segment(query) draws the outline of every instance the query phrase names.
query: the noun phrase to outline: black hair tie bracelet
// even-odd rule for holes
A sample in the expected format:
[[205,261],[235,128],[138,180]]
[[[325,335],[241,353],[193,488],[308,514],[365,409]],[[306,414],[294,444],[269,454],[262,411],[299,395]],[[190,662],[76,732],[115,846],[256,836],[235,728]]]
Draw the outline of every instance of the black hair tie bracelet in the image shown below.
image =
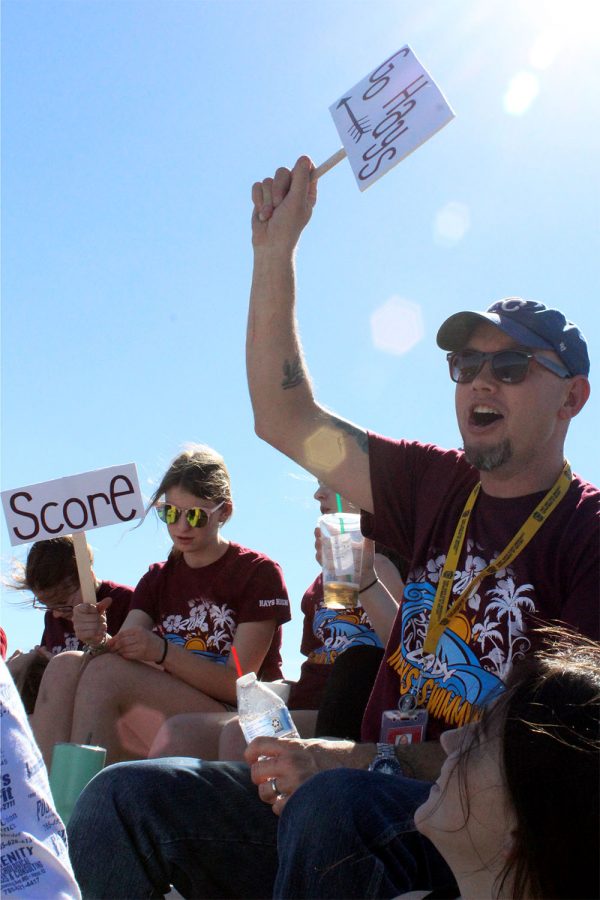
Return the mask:
[[165,636],[161,634],[161,637],[164,643],[163,652],[160,659],[156,661],[156,665],[162,665],[164,662],[167,655],[169,643]]

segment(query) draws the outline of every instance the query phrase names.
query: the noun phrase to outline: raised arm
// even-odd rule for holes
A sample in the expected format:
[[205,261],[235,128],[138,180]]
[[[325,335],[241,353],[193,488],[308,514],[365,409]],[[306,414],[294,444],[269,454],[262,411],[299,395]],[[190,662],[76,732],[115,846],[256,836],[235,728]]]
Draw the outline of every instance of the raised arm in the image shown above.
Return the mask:
[[295,318],[295,289],[294,254],[301,232],[309,221],[316,201],[316,181],[311,181],[312,161],[302,156],[291,171],[279,168],[274,177],[255,184],[252,190],[253,207],[252,224],[254,263],[247,336],[247,366],[249,387],[254,412],[256,433],[265,440],[362,508],[371,511],[373,505],[370,482],[367,436],[365,430],[335,415],[316,402],[303,356]]

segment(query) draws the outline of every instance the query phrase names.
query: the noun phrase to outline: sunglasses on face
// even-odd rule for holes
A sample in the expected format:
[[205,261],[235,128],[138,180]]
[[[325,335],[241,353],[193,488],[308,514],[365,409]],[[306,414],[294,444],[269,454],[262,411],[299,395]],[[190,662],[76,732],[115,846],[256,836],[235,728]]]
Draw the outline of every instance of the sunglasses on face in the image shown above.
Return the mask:
[[541,354],[527,350],[510,349],[487,353],[475,350],[467,349],[448,353],[447,358],[449,366],[450,376],[453,382],[462,384],[472,382],[481,371],[485,363],[489,361],[492,374],[496,380],[506,384],[516,384],[521,382],[526,378],[531,360],[535,360],[539,364],[560,378],[570,378],[571,374],[566,368]]
[[202,528],[206,526],[211,515],[223,506],[225,502],[224,500],[211,510],[206,510],[200,507],[194,507],[185,509],[169,503],[159,503],[155,507],[158,516],[160,520],[168,525],[174,525],[183,513],[186,520],[192,528]]

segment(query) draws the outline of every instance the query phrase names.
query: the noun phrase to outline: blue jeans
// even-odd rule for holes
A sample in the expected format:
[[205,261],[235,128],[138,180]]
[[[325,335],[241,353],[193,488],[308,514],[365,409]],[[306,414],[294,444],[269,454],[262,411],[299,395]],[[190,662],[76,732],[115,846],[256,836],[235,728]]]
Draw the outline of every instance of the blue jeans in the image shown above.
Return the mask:
[[431,784],[397,776],[352,769],[335,769],[320,773],[306,782],[291,796],[282,813],[278,836],[279,868],[273,896],[279,898],[390,898],[414,889],[424,889],[453,884],[454,879],[447,865],[430,842],[413,829],[413,812],[428,796]]
[[388,775],[348,769],[333,770],[316,775],[295,792],[286,805],[279,827],[280,870],[276,882],[278,817],[259,798],[246,766],[240,763],[202,762],[187,757],[115,764],[93,778],[78,801],[68,827],[70,855],[85,900],[93,898],[130,899],[161,897],[173,885],[185,898],[270,898],[275,884],[275,896],[311,898],[393,897],[416,886],[424,888],[449,881],[448,870],[434,848],[416,833],[405,835],[414,809],[428,793],[428,784]]
[[241,763],[202,762],[191,758],[166,758],[117,764],[105,769],[93,779],[79,798],[68,827],[69,849],[74,870],[84,898],[125,899],[162,897],[171,884],[186,898],[270,898],[277,868],[276,840],[278,820],[269,806],[262,802],[250,778],[248,766]]

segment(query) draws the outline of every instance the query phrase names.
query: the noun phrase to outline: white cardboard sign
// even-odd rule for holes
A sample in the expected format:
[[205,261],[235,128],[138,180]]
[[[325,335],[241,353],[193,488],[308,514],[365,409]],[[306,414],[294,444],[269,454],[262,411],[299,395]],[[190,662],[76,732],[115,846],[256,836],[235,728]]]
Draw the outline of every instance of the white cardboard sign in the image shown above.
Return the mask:
[[408,46],[404,46],[347,92],[329,108],[359,187],[363,191],[453,119],[454,113],[441,92]]
[[2,502],[9,532],[11,545],[15,545],[90,530],[108,525],[131,521],[142,516],[144,509],[135,463],[106,468],[2,492]]

